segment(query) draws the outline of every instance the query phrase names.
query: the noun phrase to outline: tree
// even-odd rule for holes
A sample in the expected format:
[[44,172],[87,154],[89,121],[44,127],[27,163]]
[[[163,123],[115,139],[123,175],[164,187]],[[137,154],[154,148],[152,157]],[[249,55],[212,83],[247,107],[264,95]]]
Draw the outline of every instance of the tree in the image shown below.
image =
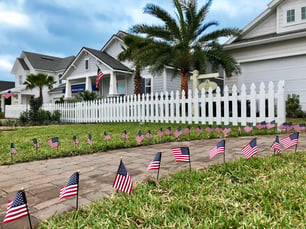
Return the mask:
[[123,51],[118,55],[118,59],[121,61],[129,60],[127,61],[133,61],[134,67],[135,67],[134,88],[134,94],[138,95],[142,93],[141,74],[142,65],[141,61],[139,61],[137,57],[139,53],[139,49],[140,50],[147,45],[147,41],[144,39],[140,37],[129,34],[128,34],[123,38],[124,44],[124,46],[122,46]]
[[173,0],[176,11],[177,18],[173,18],[167,11],[154,4],[147,4],[144,12],[153,16],[161,20],[164,25],[150,25],[140,24],[132,27],[131,32],[137,35],[144,34],[148,44],[137,51],[137,61],[143,66],[150,66],[152,73],[161,72],[165,65],[171,66],[180,70],[181,76],[181,90],[187,92],[188,88],[188,73],[192,70],[197,69],[203,73],[206,69],[209,62],[215,67],[221,65],[225,70],[227,76],[229,76],[234,72],[239,73],[240,69],[234,58],[224,51],[222,46],[217,40],[222,37],[235,36],[240,36],[240,30],[233,28],[225,28],[211,32],[207,32],[212,26],[216,26],[219,24],[215,21],[205,23],[205,21],[208,11],[213,1],[210,0],[198,9],[197,1],[191,0],[186,1]]
[[90,101],[99,99],[99,98],[98,94],[97,94],[93,92],[88,91],[84,91],[79,93],[78,93],[75,98],[76,101]]
[[48,87],[49,90],[53,88],[53,85],[57,82],[55,81],[54,81],[53,77],[43,73],[39,73],[37,74],[33,74],[27,75],[27,77],[24,83],[22,84],[26,85],[26,89],[31,89],[31,90],[37,87],[39,88],[39,97],[42,103],[43,101],[43,88],[44,86]]

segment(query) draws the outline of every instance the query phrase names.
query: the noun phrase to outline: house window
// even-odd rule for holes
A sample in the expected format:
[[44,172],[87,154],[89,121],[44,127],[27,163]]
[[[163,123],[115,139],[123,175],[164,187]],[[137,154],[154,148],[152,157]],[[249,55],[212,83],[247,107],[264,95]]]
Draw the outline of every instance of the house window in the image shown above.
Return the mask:
[[59,74],[58,77],[58,83],[61,84],[62,84],[62,79],[61,81],[62,74]]
[[126,93],[126,87],[125,80],[117,80],[117,93],[121,95],[127,94]]
[[293,9],[289,10],[287,10],[287,23],[292,22],[296,21],[295,20],[295,10]]
[[306,7],[302,7],[301,10],[301,19],[304,20],[306,19]]
[[152,78],[145,78],[145,94],[151,94],[152,84],[151,86],[152,80]]
[[20,86],[23,82],[23,78],[22,75],[19,75],[19,84]]
[[89,64],[89,60],[87,58],[85,61],[85,69],[88,70]]

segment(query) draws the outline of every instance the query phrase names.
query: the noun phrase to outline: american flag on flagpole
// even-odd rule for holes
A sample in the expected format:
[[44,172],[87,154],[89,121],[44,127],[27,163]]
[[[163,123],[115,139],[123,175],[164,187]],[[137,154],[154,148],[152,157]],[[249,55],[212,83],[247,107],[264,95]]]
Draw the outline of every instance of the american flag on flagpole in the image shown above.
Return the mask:
[[149,165],[147,171],[154,170],[156,170],[160,168],[161,156],[161,152],[160,152],[156,153],[156,154],[154,158]]
[[282,129],[287,129],[287,127],[288,123],[286,122],[283,123],[277,128]]
[[127,140],[129,139],[128,135],[126,131],[127,130],[124,130],[121,135],[121,137]]
[[14,144],[15,143],[11,143],[11,148],[10,146],[11,150],[11,154],[17,155],[16,154],[17,152]]
[[241,151],[242,151],[247,159],[251,158],[252,157],[256,154],[257,154],[257,147],[256,138],[255,138],[251,140],[249,144],[247,144],[244,148],[243,147]]
[[79,142],[76,136],[73,136],[72,141],[73,139],[74,144],[77,146],[79,146]]
[[174,147],[176,148],[172,148],[172,151],[176,160],[176,162],[190,162],[190,152],[188,147]]
[[130,194],[132,190],[133,183],[130,176],[129,175],[122,160],[121,159],[120,163],[115,179],[113,184],[113,188],[117,189],[115,190],[121,190],[119,191],[125,192]]
[[5,96],[5,99],[11,98],[10,97],[14,94],[9,90],[6,94],[5,92],[4,98]]
[[289,149],[289,148],[298,144],[299,133],[297,132],[296,132],[292,134],[291,135],[280,140],[281,142],[285,148],[285,149]]
[[40,148],[38,141],[36,138],[33,138],[32,140],[34,145],[36,149]]
[[145,136],[150,139],[154,138],[153,137],[153,135],[150,130],[146,133],[146,135]]
[[59,200],[61,200],[61,199],[73,196],[76,196],[78,194],[79,178],[79,173],[77,172],[75,172],[69,179],[66,186],[65,186],[60,189],[60,193]]
[[253,123],[249,123],[248,125],[244,127],[244,130],[248,133],[252,131],[253,129]]
[[231,132],[231,128],[230,125],[226,125],[225,129],[223,131],[224,134],[226,135],[230,133]]
[[273,148],[275,152],[280,153],[281,152],[281,148],[279,138],[277,135],[276,138],[272,145],[271,146],[272,150]]
[[175,133],[173,133],[176,138],[180,137],[182,134],[182,129],[183,128],[179,127],[173,132]]
[[103,136],[106,141],[112,140],[111,139],[111,138],[109,134],[105,131],[104,132]]
[[293,122],[289,122],[288,121],[286,130],[289,131],[293,129],[294,127],[292,123]]
[[48,142],[51,147],[51,148],[55,148],[58,147],[58,137],[52,137],[54,138],[50,138],[48,141]]
[[184,128],[184,132],[187,134],[190,134],[190,126],[188,126]]
[[215,129],[215,131],[219,133],[223,133],[223,129],[222,129],[221,125],[218,125]]
[[212,126],[210,125],[208,125],[205,129],[205,131],[209,132],[209,133],[213,132]]
[[267,123],[266,127],[268,128],[266,129],[271,129],[275,127],[275,120],[272,121],[268,123]]
[[203,132],[202,128],[199,126],[194,130],[200,134],[204,133]]
[[4,224],[19,219],[28,215],[27,203],[24,191],[18,191],[14,199],[8,202],[6,213],[3,223]]
[[211,161],[216,155],[220,154],[224,154],[225,150],[225,140],[221,140],[217,145],[209,150],[210,158]]
[[141,131],[139,130],[137,135],[136,135],[135,139],[139,145],[144,139],[144,137]]
[[257,130],[258,129],[262,129],[266,128],[266,122],[264,121],[261,122],[256,125]]
[[92,146],[92,137],[90,133],[88,135],[88,142],[87,140],[88,145]]
[[305,124],[303,123],[301,124],[297,124],[293,125],[294,129],[296,132],[300,131],[304,131],[305,129]]
[[163,136],[163,132],[161,127],[160,129],[156,131],[157,135],[160,136],[161,139]]
[[173,134],[172,133],[171,127],[168,127],[167,129],[166,127],[165,134],[169,135]]
[[99,84],[100,80],[104,77],[104,75],[100,69],[99,66],[97,70],[96,85],[97,90],[99,88]]

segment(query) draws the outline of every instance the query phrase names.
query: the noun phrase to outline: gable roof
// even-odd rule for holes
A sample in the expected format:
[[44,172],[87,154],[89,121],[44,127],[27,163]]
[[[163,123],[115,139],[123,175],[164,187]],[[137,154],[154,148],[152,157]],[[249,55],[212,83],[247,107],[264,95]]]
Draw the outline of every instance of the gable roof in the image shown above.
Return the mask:
[[[52,56],[41,54],[23,51],[23,53],[27,58],[31,64],[34,69],[46,70],[53,71],[57,71],[62,70],[67,68],[69,64],[73,61],[74,57],[74,56],[63,58]],[[23,67],[24,67],[22,63],[20,62]]]
[[17,59],[24,70],[28,70],[26,71],[30,70],[28,66],[25,62],[24,59],[20,58],[17,58]]
[[16,87],[15,86],[15,82],[7,81],[0,81],[0,91],[2,91]]
[[120,30],[116,33],[118,34],[113,34],[112,36],[105,44],[101,49],[101,51],[106,51],[104,50],[108,48],[107,47],[115,40],[113,39],[117,39],[123,42],[123,37],[128,34],[129,33],[127,33],[123,31]]
[[110,67],[114,70],[126,71],[128,72],[132,70],[126,66],[119,61],[114,58],[106,53],[106,52],[93,49],[85,47],[83,48],[85,49],[96,57],[101,61]]

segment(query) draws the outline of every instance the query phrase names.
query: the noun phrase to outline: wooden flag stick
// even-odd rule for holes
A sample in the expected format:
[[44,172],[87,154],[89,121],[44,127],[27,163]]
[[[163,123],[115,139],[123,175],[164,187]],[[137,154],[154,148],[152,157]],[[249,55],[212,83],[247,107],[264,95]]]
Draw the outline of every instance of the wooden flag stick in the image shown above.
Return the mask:
[[24,188],[21,188],[22,193],[23,192],[26,204],[26,207],[28,218],[30,229],[32,229],[32,225],[30,217],[29,208],[28,210],[28,205],[25,192]]
[[295,153],[297,149],[297,143],[295,147]]
[[78,204],[79,190],[79,178],[80,170],[77,171],[78,175],[78,176],[77,180],[78,178],[77,183],[78,181],[77,190],[76,203],[76,210],[78,210]]
[[161,151],[161,154],[159,166],[157,174],[157,181],[159,179],[159,175],[161,163],[162,153]]
[[225,165],[225,140],[224,142],[224,150],[223,159]]
[[[189,151],[189,166],[191,172],[191,160],[190,149]],[[189,150],[189,147],[188,148]]]

